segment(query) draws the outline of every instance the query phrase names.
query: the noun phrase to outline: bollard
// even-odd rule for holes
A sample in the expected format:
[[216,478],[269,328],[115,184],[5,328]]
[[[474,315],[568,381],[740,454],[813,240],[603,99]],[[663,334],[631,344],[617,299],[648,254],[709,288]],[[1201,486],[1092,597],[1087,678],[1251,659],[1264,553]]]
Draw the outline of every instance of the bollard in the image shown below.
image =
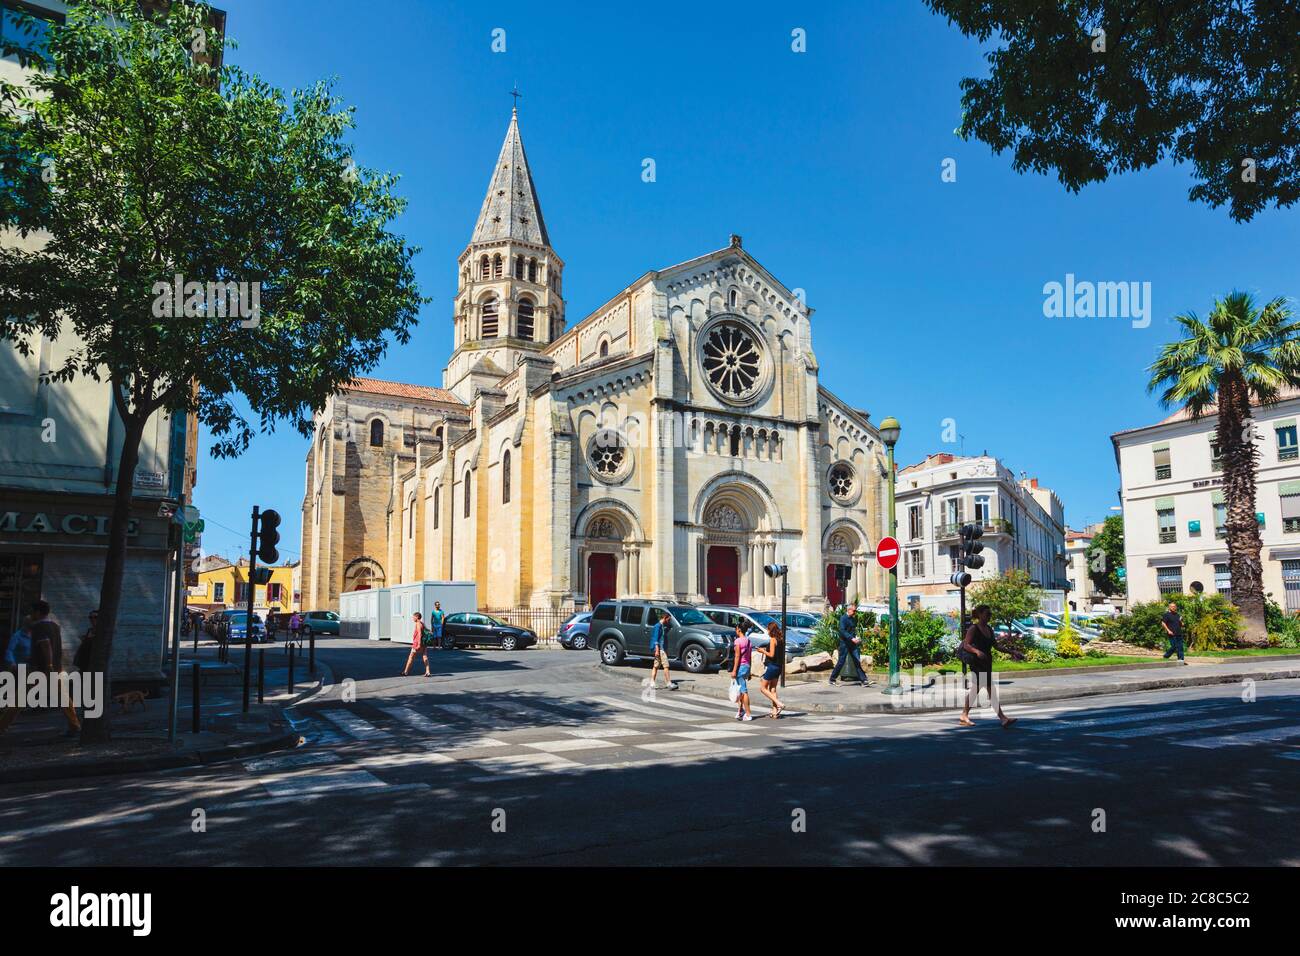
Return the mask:
[[258,704],[264,703],[264,649],[259,649],[258,658],[258,671],[257,694]]
[[288,690],[289,694],[293,694],[294,690],[294,645],[290,643],[288,657]]
[[315,633],[313,629],[309,636],[309,672],[310,676],[314,677],[316,673],[315,656]]
[[192,669],[192,732],[196,734],[200,732],[200,703],[201,699],[200,688],[200,668],[199,661],[196,657]]

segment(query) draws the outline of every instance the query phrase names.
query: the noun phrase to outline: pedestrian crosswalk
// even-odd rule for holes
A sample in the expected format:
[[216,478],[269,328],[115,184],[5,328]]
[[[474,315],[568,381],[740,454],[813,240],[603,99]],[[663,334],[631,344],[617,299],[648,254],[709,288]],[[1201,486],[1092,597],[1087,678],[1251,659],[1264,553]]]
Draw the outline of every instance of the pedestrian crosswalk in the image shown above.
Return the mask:
[[[550,697],[532,694],[439,694],[396,700],[379,695],[354,702],[325,701],[296,709],[294,720],[309,745],[292,753],[248,760],[244,766],[272,799],[310,797],[323,793],[363,793],[387,787],[427,787],[689,762],[756,757],[819,744],[832,744],[844,757],[869,755],[869,750],[839,745],[886,740],[943,739],[980,730],[958,731],[955,712],[846,714],[792,713],[772,722],[758,708],[752,722],[735,721],[734,703],[697,694],[643,694],[632,690]],[[1147,707],[1128,705],[1108,708],[1094,701],[1039,705],[1012,709],[1036,747],[1045,746],[1043,733],[1067,733],[1103,746],[1151,736],[1180,747],[1213,748],[1251,745],[1287,748],[1300,741],[1300,711],[1288,703],[1269,710],[1218,699]],[[986,707],[976,714],[977,725],[997,727]]]

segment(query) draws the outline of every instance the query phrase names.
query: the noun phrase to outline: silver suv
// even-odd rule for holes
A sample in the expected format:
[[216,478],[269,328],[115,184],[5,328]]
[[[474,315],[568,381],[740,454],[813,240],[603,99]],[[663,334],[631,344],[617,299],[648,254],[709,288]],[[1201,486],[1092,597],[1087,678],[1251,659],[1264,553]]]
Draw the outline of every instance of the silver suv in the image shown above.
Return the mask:
[[[702,605],[698,609],[712,621],[731,630],[740,623],[748,636],[757,635],[765,640],[767,627],[772,622],[780,623],[780,613],[761,611],[752,608],[721,605]],[[798,626],[806,616],[798,612],[787,612],[786,655],[787,661],[806,653],[811,639],[811,631]]]

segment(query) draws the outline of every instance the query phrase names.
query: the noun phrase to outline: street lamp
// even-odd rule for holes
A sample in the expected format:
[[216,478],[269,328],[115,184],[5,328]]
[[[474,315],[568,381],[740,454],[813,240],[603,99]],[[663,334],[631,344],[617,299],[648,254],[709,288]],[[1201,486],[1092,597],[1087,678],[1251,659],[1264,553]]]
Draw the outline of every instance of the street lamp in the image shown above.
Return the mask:
[[[765,574],[780,581],[781,587],[781,615],[780,624],[782,640],[785,640],[787,621],[787,606],[789,590],[788,585],[788,566],[779,564],[764,565]],[[786,685],[785,656],[784,651],[780,656],[780,685],[783,689]]]
[[[897,584],[898,564],[889,570],[889,602],[890,614],[889,637],[889,679],[882,692],[888,694],[901,693],[899,678],[899,653]],[[897,538],[897,525],[895,509],[895,465],[894,450],[902,428],[897,420],[891,416],[882,420],[879,426],[879,434],[887,449],[888,472],[887,509],[889,533],[891,537]]]

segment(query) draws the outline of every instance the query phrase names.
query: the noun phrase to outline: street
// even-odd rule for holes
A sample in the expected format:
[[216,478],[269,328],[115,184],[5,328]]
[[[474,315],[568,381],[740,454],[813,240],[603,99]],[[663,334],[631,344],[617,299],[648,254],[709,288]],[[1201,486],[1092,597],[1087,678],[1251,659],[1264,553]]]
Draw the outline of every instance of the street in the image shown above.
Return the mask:
[[636,683],[600,676],[594,652],[438,652],[431,655],[434,677],[399,677],[407,646],[333,639],[318,645],[335,683],[290,713],[307,742],[296,750],[203,767],[124,777],[0,786],[0,864],[10,865],[384,865],[1017,864],[1110,865],[1300,865],[1300,834],[1292,822],[1300,803],[1300,680],[1260,681],[1251,704],[1233,683],[1011,708],[1019,723],[1004,731],[983,707],[972,729],[957,729],[955,714],[799,715],[770,721],[754,681],[754,721],[738,724],[729,703],[684,691],[644,698]]

